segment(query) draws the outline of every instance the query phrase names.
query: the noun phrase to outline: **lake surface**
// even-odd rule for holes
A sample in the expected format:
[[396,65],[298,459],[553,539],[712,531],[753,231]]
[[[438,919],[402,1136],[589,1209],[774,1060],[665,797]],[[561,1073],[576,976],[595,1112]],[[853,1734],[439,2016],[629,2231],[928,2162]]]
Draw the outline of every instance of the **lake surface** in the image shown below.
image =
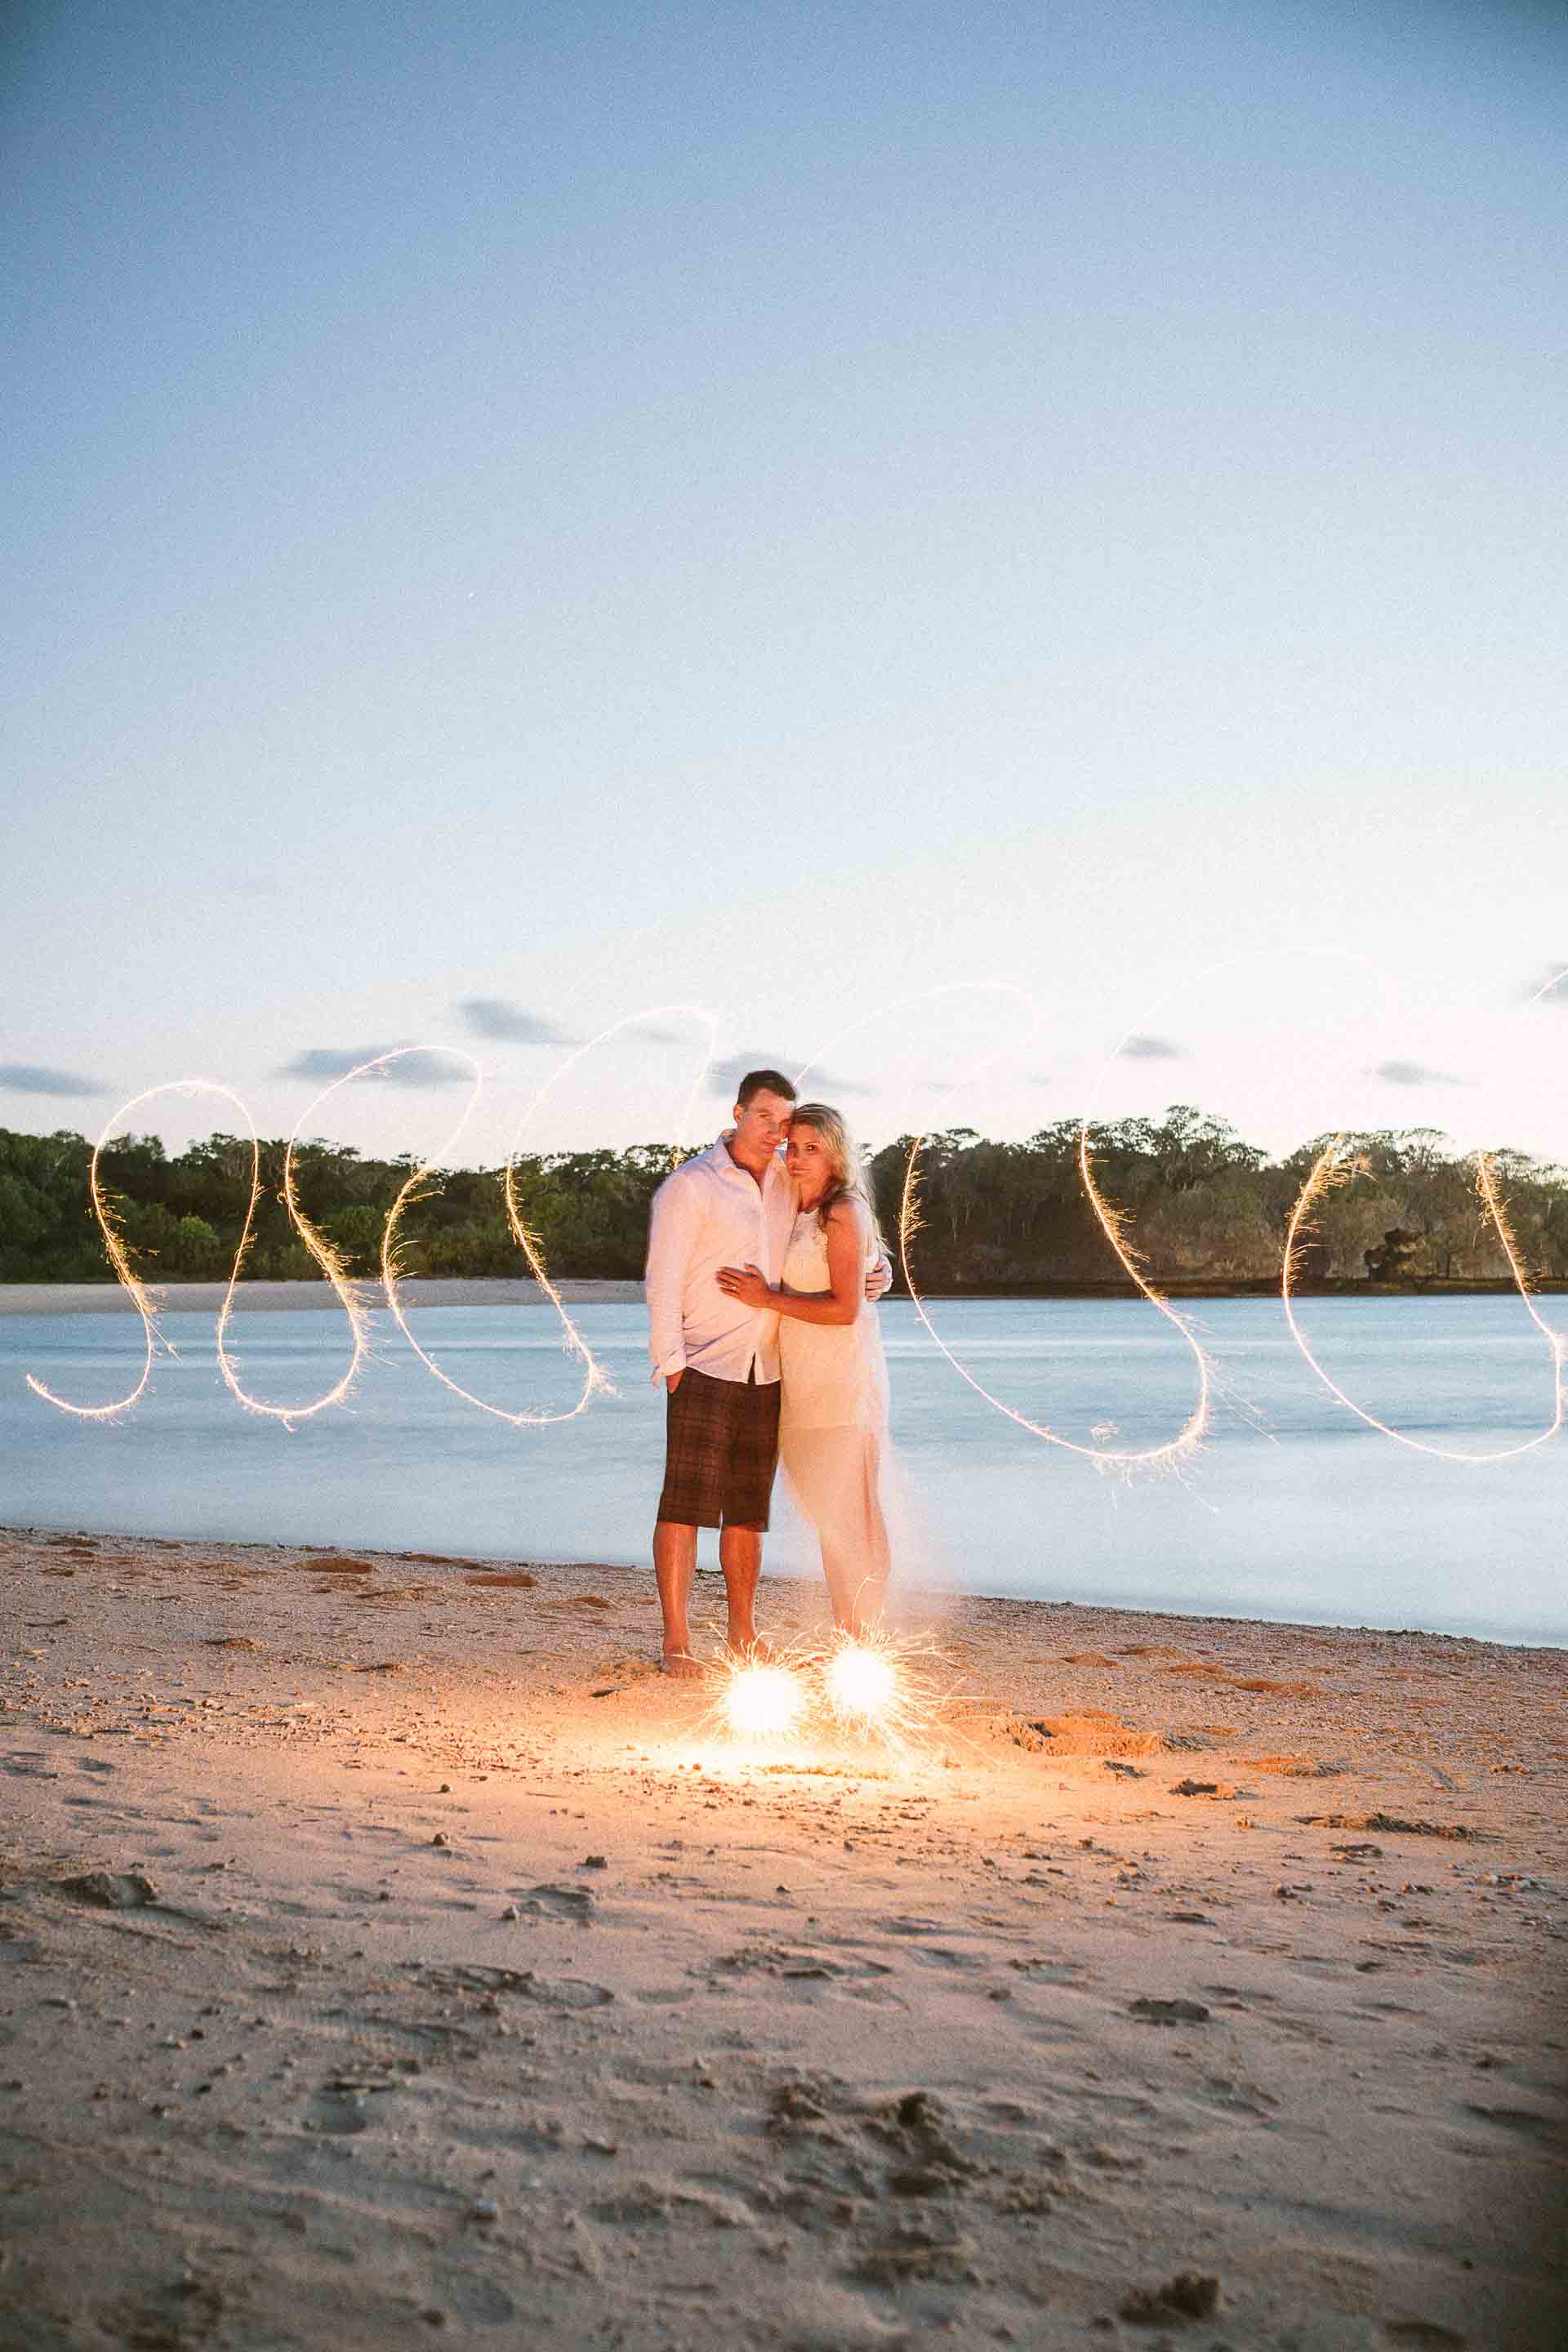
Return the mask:
[[[907,1580],[977,1592],[1340,1624],[1408,1627],[1530,1643],[1568,1643],[1568,1436],[1496,1466],[1470,1467],[1415,1454],[1362,1425],[1314,1377],[1292,1344],[1276,1301],[1203,1301],[1191,1311],[1223,1383],[1208,1443],[1182,1474],[1118,1478],[1026,1433],[974,1395],[936,1349],[906,1301],[885,1306],[900,1497],[900,1565]],[[84,1404],[124,1393],[140,1366],[140,1324],[124,1315],[12,1316],[0,1322],[0,1520],[15,1525],[525,1559],[644,1562],[662,1463],[663,1394],[649,1384],[641,1307],[593,1305],[573,1312],[618,1391],[558,1427],[516,1430],[462,1403],[429,1376],[384,1317],[351,1402],[292,1430],[237,1408],[217,1374],[210,1318],[172,1313],[164,1326],[180,1360],[159,1360],[150,1393],[120,1422],[87,1423],[57,1412],[25,1387],[26,1370]],[[1554,1388],[1550,1350],[1516,1299],[1309,1300],[1301,1318],[1331,1375],[1369,1410],[1429,1444],[1481,1451],[1521,1441],[1550,1423]],[[931,1318],[973,1375],[1015,1409],[1081,1442],[1110,1424],[1121,1447],[1158,1444],[1179,1431],[1194,1401],[1194,1359],[1165,1321],[1140,1301],[935,1301]],[[467,1388],[511,1410],[566,1407],[580,1383],[548,1308],[455,1306],[418,1315],[420,1342]],[[343,1319],[335,1312],[243,1313],[236,1346],[248,1386],[272,1402],[300,1401],[327,1389],[346,1361]],[[781,1480],[767,1558],[773,1571],[815,1571],[814,1547],[791,1513]],[[1549,1300],[1542,1312],[1562,1324],[1568,1302]]]

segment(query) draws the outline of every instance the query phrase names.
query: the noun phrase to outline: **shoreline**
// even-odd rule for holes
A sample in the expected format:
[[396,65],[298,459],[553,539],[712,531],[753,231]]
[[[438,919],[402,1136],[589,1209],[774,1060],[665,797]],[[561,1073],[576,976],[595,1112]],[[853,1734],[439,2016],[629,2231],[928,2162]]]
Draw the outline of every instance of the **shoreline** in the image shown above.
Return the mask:
[[[409,1307],[476,1306],[550,1307],[544,1287],[532,1278],[468,1277],[409,1277],[399,1285],[400,1295]],[[0,1285],[0,1317],[20,1314],[137,1313],[133,1300],[121,1284],[105,1283]],[[282,1282],[262,1281],[241,1282],[236,1294],[236,1307],[247,1311],[341,1311],[335,1290],[323,1279]],[[216,1315],[226,1295],[226,1282],[147,1284],[158,1314],[194,1312]],[[643,1304],[642,1281],[607,1279],[563,1279],[554,1286],[564,1305]],[[351,1286],[368,1301],[384,1294],[380,1278],[356,1278]]]
[[[410,1307],[549,1307],[543,1286],[531,1277],[409,1277],[400,1283],[400,1294]],[[0,1284],[0,1316],[136,1312],[124,1286],[109,1278],[81,1283]],[[1517,1286],[1509,1281],[1461,1283],[1434,1279],[1400,1285],[1357,1282],[1300,1282],[1291,1288],[1293,1297],[1370,1299],[1518,1297]],[[997,1288],[952,1286],[921,1290],[921,1299],[1010,1302],[1092,1300],[1142,1305],[1141,1296],[1127,1284],[1054,1284]],[[338,1308],[331,1284],[315,1279],[296,1281],[244,1280],[237,1286],[236,1306],[249,1311],[320,1311]],[[1279,1297],[1279,1279],[1262,1278],[1229,1284],[1209,1284],[1173,1279],[1156,1286],[1162,1297],[1176,1304]],[[642,1305],[645,1288],[640,1279],[563,1277],[553,1285],[564,1305]],[[160,1313],[218,1313],[227,1292],[226,1281],[146,1284]],[[1531,1297],[1568,1296],[1568,1282],[1547,1278],[1531,1285]],[[380,1277],[355,1276],[353,1288],[368,1297],[382,1293]],[[889,1297],[906,1301],[911,1294],[896,1285]]]
[[[1568,1736],[1560,1656],[1463,1641],[960,1597],[921,1621],[926,1725],[904,1749],[822,1724],[795,1743],[743,1748],[719,1727],[711,1688],[667,1682],[651,1664],[658,1614],[647,1570],[0,1531],[15,1625],[0,1694],[0,1923],[13,1971],[0,2114],[16,2163],[0,2295],[33,2352],[94,2339],[388,2347],[450,2329],[527,2330],[570,2352],[616,2340],[705,2352],[907,2352],[933,2336],[1068,2350],[1087,2333],[1214,2316],[1204,2335],[1262,2352],[1458,2341],[1550,2352],[1568,2303],[1561,1948],[1568,1934]],[[824,1613],[820,1587],[778,1578],[762,1596],[774,1642],[808,1643]]]
[[[1555,1661],[1568,1689],[1568,1634],[1560,1640],[1414,1625],[1398,1626],[1195,1608],[1180,1611],[1124,1598],[1096,1600],[1006,1591],[909,1585],[897,1594],[898,1614],[940,1616],[956,1608],[1003,1608],[1106,1615],[1152,1628],[1166,1626],[1382,1643],[1430,1643],[1498,1653],[1542,1664]],[[504,1571],[515,1564],[512,1554],[479,1549],[450,1557],[420,1552],[391,1553],[335,1539],[279,1545],[262,1536],[203,1537],[103,1528],[0,1522],[0,1551],[8,1543],[188,1550],[272,1558],[281,1551],[313,1559],[400,1559],[463,1567],[478,1572]],[[530,1556],[529,1568],[566,1576],[652,1577],[651,1563],[644,1558],[605,1560],[543,1553]],[[815,1590],[815,1583],[788,1570],[773,1570],[763,1562],[758,1591]],[[721,1590],[721,1570],[714,1562],[701,1561],[696,1570],[696,1596],[711,1598]]]

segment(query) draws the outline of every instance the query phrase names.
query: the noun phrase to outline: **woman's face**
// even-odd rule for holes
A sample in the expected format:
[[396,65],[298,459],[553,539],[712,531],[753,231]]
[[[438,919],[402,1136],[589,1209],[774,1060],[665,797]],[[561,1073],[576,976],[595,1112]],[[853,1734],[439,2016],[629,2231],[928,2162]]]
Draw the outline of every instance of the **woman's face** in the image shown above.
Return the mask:
[[833,1179],[833,1161],[828,1147],[817,1129],[805,1121],[796,1120],[791,1124],[785,1149],[786,1166],[803,1203],[808,1204],[819,1198]]

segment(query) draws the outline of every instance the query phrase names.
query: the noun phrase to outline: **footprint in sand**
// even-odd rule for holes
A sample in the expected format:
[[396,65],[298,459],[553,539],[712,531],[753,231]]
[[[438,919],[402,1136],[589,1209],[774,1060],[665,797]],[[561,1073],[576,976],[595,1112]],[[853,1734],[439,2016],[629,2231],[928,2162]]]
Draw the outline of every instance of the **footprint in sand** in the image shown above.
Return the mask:
[[468,2266],[438,2269],[432,2273],[431,2284],[439,2308],[472,2325],[497,2326],[511,2322],[516,2315],[514,2301],[503,2287]]
[[612,2003],[616,1996],[608,1989],[574,1977],[550,1980],[532,1972],[465,1963],[443,1964],[407,1962],[398,1964],[402,1971],[422,1985],[435,1991],[474,1991],[497,1995],[504,1993],[566,2010],[586,2010]]
[[303,2119],[303,2127],[308,2131],[341,2136],[356,2135],[367,2129],[371,2119],[366,2098],[362,2093],[324,2090],[313,2099]]
[[551,1884],[542,1884],[513,1893],[510,1899],[521,1915],[565,1920],[583,1926],[591,1924],[596,1906],[596,1897],[590,1890]]
[[1507,2131],[1521,2135],[1555,2152],[1568,2154],[1568,2132],[1561,2120],[1534,2111],[1466,2102],[1466,2113]]
[[772,1946],[750,1948],[704,1962],[694,1963],[689,1972],[713,1980],[764,1973],[790,1981],[876,1979],[893,1974],[890,1967],[866,1958],[846,1962],[826,1958],[819,1952]]

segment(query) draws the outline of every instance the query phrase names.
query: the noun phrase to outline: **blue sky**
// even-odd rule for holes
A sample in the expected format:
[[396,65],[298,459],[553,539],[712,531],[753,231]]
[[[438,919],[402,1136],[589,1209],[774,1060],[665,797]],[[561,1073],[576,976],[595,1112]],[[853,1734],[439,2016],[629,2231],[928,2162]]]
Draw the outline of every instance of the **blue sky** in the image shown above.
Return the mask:
[[[1531,5],[1152,5],[608,7],[74,4],[26,16],[4,104],[8,774],[0,861],[0,1125],[94,1129],[122,1097],[187,1074],[225,1080],[280,1133],[346,1055],[409,1041],[473,1052],[488,1083],[460,1156],[503,1150],[564,1047],[649,1004],[711,1007],[721,1062],[816,1053],[873,1141],[935,1121],[1020,1134],[1064,1115],[1197,1100],[1277,1146],[1340,1122],[1417,1125],[1568,1156],[1568,991],[1527,1004],[1526,990],[1568,962],[1563,779],[1568,26]],[[644,1140],[680,1115],[707,1033],[677,1016],[577,1064],[531,1120],[534,1143]],[[322,1124],[367,1148],[436,1146],[462,1108],[457,1086],[374,1086],[336,1096]],[[149,1118],[176,1142],[219,1116],[197,1097]],[[940,995],[978,979],[1027,992]]]

